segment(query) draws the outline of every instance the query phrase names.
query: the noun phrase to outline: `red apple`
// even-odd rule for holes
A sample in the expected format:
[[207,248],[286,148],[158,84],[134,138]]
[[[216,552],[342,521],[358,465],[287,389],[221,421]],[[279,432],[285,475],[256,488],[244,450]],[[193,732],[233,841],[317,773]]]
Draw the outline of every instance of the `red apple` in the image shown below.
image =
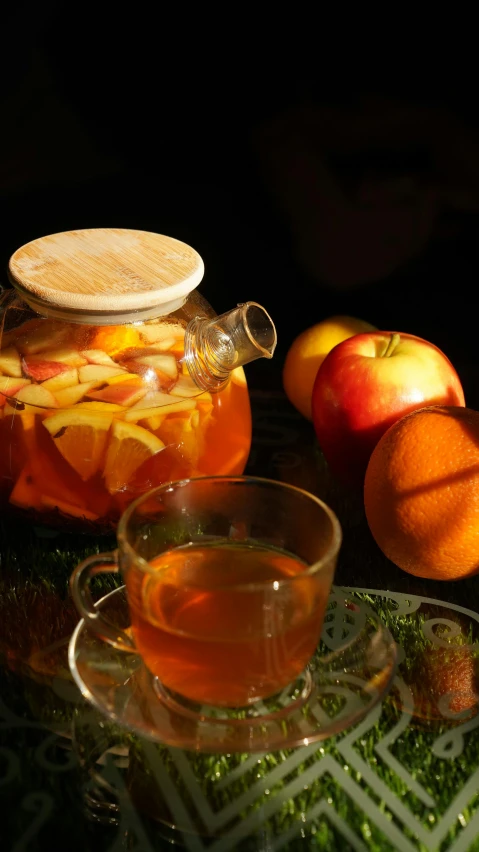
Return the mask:
[[339,343],[328,353],[318,370],[313,387],[312,398],[313,424],[320,447],[331,471],[345,485],[361,488],[369,458],[378,440],[394,422],[413,410],[436,404],[465,406],[465,399],[461,382],[453,366],[445,354],[432,343],[411,334],[392,332],[375,331],[358,334]]

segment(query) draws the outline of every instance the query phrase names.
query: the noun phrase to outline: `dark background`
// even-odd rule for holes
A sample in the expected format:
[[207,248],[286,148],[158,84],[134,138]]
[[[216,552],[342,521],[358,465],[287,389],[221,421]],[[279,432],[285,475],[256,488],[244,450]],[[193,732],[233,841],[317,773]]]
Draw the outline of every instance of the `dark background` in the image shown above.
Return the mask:
[[97,226],[133,227],[169,234],[194,246],[204,258],[206,271],[200,290],[219,313],[246,299],[261,302],[277,324],[278,346],[274,371],[265,360],[249,366],[249,376],[261,384],[278,382],[282,360],[296,333],[334,312],[363,317],[379,327],[420,334],[442,348],[466,378],[476,353],[476,321],[473,306],[478,272],[479,144],[474,57],[460,44],[430,35],[414,46],[397,34],[397,47],[391,46],[391,25],[370,46],[352,21],[336,28],[296,6],[278,21],[279,12],[259,20],[257,11],[228,7],[207,15],[205,8],[90,5],[73,8],[53,3],[20,4],[4,13],[1,71],[3,129],[0,145],[0,187],[3,211],[0,250],[4,285],[9,256],[24,242],[56,231]]

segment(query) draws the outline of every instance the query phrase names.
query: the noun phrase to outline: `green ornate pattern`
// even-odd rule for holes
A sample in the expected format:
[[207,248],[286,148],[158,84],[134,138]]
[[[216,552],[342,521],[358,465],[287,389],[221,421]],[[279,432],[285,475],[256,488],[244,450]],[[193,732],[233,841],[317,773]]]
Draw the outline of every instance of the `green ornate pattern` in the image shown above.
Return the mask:
[[[441,852],[479,849],[479,727],[474,693],[458,687],[466,705],[450,710],[451,698],[433,720],[414,718],[414,704],[431,714],[433,707],[425,708],[411,690],[411,684],[429,679],[428,662],[439,651],[453,673],[466,655],[474,664],[467,670],[475,676],[479,616],[460,607],[416,596],[353,590],[359,600],[365,600],[381,614],[404,653],[395,683],[388,697],[356,727],[324,743],[267,755],[204,756],[161,747],[117,729],[81,701],[62,664],[68,636],[45,658],[56,665],[56,675],[38,674],[4,654],[1,676],[0,733],[0,794],[6,817],[3,826],[12,849],[42,850],[54,840],[70,849],[167,849],[172,836],[191,852],[240,850],[313,849]],[[16,589],[11,580],[21,572],[22,594],[42,603],[49,618],[29,627],[38,642],[44,629],[48,640],[53,638],[51,594],[65,603],[72,560],[108,547],[102,543],[82,540],[78,549],[59,550],[59,537],[41,538],[32,532],[30,544],[32,561],[28,572],[3,548],[0,602],[11,610]],[[108,592],[117,578],[105,578],[96,593]],[[17,622],[23,631],[21,602],[17,599]],[[451,673],[450,691],[457,692],[458,684]],[[70,750],[73,731],[77,748]],[[167,827],[179,823],[183,831]]]

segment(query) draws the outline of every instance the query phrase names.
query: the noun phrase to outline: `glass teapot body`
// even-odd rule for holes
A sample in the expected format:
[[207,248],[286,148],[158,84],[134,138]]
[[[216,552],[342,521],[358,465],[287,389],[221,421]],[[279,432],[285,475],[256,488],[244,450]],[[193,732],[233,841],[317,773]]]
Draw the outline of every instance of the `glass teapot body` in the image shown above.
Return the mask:
[[218,319],[211,305],[194,288],[168,313],[148,309],[146,317],[128,311],[128,318],[103,311],[99,316],[56,309],[28,297],[16,287],[3,293],[0,308],[0,506],[39,524],[72,531],[110,532],[129,503],[151,488],[168,481],[195,476],[243,473],[250,452],[252,428],[249,394],[243,366],[230,361],[226,373],[210,375],[209,360],[217,361],[215,344],[197,352],[198,321],[207,329]]

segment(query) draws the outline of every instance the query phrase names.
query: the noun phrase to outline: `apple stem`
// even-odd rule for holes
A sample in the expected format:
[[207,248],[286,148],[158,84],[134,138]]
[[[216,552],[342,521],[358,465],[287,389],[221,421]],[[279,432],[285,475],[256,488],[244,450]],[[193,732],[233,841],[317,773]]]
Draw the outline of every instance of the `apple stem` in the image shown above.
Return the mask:
[[387,342],[386,347],[384,351],[380,357],[390,357],[394,352],[400,340],[400,336],[399,333],[393,333]]

